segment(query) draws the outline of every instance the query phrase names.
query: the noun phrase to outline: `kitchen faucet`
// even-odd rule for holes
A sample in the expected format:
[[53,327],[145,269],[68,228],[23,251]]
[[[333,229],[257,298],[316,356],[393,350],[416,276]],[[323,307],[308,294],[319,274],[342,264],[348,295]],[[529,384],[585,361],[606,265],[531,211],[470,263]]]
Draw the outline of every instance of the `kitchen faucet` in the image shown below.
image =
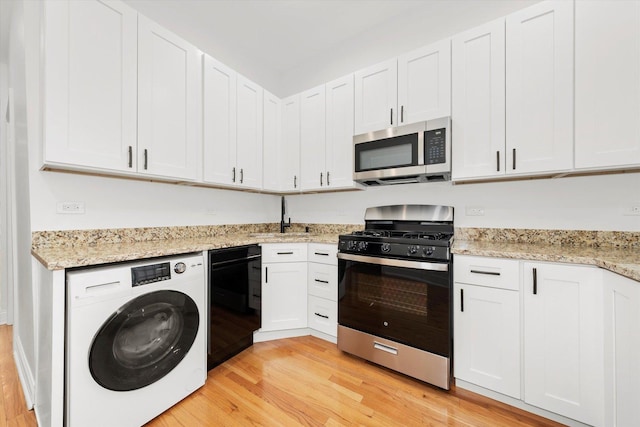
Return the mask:
[[285,198],[286,197],[282,196],[281,201],[281,214],[280,229],[280,233],[285,233],[285,228],[290,227],[291,227],[291,219],[289,216],[288,223],[285,223],[284,219],[286,211],[286,205]]

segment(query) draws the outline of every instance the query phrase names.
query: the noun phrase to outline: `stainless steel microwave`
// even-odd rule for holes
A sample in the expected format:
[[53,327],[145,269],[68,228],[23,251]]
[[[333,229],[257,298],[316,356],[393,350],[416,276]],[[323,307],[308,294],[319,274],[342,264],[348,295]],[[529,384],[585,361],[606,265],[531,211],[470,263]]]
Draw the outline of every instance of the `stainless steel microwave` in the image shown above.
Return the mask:
[[355,165],[353,179],[358,182],[365,185],[380,185],[437,181],[450,180],[451,172],[451,145],[450,116],[353,136]]

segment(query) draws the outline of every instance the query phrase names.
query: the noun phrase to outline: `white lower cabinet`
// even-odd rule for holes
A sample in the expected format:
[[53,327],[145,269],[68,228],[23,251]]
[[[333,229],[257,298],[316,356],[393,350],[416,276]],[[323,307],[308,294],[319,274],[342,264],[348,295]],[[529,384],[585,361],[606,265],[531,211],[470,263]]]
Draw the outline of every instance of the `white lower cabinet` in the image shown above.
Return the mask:
[[524,402],[591,425],[603,425],[604,407],[602,285],[602,270],[592,267],[527,262],[523,264],[524,374]]
[[615,427],[631,426],[636,425],[640,419],[640,306],[640,283],[608,271],[604,271],[604,356],[605,378],[604,390],[605,398],[605,408],[604,425]]
[[307,327],[307,267],[306,252],[307,244],[270,244],[262,246],[262,322],[261,331],[275,331]]
[[454,265],[454,335],[455,339],[454,354],[454,373],[456,378],[487,388],[514,398],[520,399],[520,326],[519,261],[473,257],[456,257]]
[[328,244],[309,244],[308,251],[309,262],[308,265],[308,323],[310,328],[324,333],[337,338],[337,282],[338,278],[337,265],[337,246]]
[[640,348],[640,285],[596,267],[456,255],[454,265],[454,373],[455,379],[522,401],[525,409],[535,407],[593,426],[632,425],[640,417],[638,389]]

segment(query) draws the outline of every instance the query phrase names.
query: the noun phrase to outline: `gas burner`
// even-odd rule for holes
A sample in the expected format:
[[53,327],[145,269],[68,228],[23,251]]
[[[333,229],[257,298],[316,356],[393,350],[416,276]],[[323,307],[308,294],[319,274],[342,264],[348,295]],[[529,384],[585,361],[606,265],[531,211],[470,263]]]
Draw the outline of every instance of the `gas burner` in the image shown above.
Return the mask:
[[391,232],[386,230],[385,230],[364,229],[366,230],[352,232],[352,235],[362,236],[379,237],[391,237]]

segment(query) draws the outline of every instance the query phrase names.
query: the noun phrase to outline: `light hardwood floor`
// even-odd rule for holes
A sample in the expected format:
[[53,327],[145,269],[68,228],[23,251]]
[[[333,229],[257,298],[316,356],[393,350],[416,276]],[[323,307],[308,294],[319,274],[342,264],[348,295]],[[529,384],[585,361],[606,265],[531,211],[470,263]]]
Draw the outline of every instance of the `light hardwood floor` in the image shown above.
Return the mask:
[[26,405],[23,393],[21,387],[12,353],[12,326],[0,325],[0,384],[2,388],[0,395],[0,427],[29,427],[37,425],[35,416],[33,411],[28,411]]
[[553,422],[464,390],[456,389],[447,392],[369,363],[341,352],[334,344],[310,336],[254,344],[237,356],[210,371],[205,386],[149,423],[146,427],[185,426],[429,426],[560,426]]
[[[313,337],[301,337],[255,344],[231,360],[209,371],[206,385],[146,425],[150,427],[251,426],[503,426],[559,426],[559,424],[460,389],[447,392],[340,352],[335,345]],[[0,402],[0,427],[28,427],[37,426],[33,411],[27,411],[12,354],[12,328],[3,324],[0,328],[0,383],[2,387]]]

